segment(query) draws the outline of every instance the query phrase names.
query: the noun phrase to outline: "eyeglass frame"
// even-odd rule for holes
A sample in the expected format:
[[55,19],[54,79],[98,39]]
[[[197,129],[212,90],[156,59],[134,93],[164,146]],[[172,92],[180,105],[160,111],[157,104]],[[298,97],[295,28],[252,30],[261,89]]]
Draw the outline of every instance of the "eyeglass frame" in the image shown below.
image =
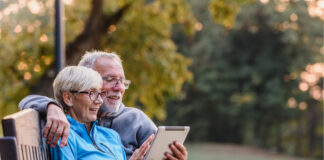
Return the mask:
[[[78,91],[73,90],[69,91],[72,93],[83,94],[88,94],[89,98],[91,101],[95,101],[98,100],[99,96],[99,94],[102,98],[106,98],[107,96],[107,92],[99,92],[94,90],[90,91],[86,92],[88,91]],[[95,93],[94,95],[96,96],[95,99],[91,98],[91,94],[90,96],[91,93]]]
[[[102,78],[105,82],[110,83],[110,81],[114,81],[115,84],[111,86],[116,86],[119,81],[123,86],[125,90],[128,89],[131,83],[131,81],[124,78],[118,78],[114,76],[105,76],[107,77],[102,77]],[[109,81],[108,79],[110,78],[114,78]],[[125,84],[126,82],[126,86]]]

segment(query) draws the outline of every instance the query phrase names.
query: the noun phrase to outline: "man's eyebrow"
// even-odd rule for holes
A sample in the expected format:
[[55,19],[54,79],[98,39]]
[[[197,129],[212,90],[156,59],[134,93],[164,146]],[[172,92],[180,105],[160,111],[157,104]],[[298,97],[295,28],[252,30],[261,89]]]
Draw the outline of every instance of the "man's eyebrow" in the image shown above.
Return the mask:
[[117,77],[111,74],[107,74],[107,75],[101,77]]
[[119,76],[108,75],[106,76],[102,76],[102,78],[106,78],[104,77],[109,78],[107,77],[112,78],[126,79],[125,76],[123,76],[119,77]]

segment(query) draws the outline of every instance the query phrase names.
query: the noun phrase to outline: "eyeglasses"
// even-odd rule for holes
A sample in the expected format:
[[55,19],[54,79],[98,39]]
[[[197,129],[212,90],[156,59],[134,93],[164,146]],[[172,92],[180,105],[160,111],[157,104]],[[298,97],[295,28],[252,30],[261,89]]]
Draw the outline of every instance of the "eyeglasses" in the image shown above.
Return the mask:
[[72,93],[84,94],[88,94],[90,99],[90,100],[95,101],[98,99],[99,95],[103,98],[105,98],[107,96],[107,92],[100,92],[100,93],[97,91],[88,91],[90,92],[82,91],[69,91]]
[[128,89],[130,84],[131,84],[131,81],[123,78],[118,78],[113,76],[109,76],[107,77],[102,77],[103,80],[106,81],[107,84],[111,87],[117,86],[115,85],[119,82],[120,82],[124,88],[124,89]]

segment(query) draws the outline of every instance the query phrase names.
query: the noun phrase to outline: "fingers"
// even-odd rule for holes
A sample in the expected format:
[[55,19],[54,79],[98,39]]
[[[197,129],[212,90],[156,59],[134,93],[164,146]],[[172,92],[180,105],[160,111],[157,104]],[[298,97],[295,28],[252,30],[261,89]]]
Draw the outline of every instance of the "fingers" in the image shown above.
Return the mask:
[[177,142],[175,142],[171,144],[170,143],[169,147],[171,150],[173,155],[172,155],[169,153],[165,153],[165,155],[167,159],[172,159],[170,160],[174,159],[185,160],[187,159],[187,151],[185,147],[181,144]]
[[67,141],[69,134],[69,127],[64,129],[61,141],[60,146],[61,148],[67,145]]
[[67,119],[65,115],[61,109],[57,106],[53,104],[51,104],[48,106],[47,113],[47,122],[44,129],[43,133],[43,137],[46,137],[47,139],[47,144],[50,144],[51,147],[54,147],[57,143],[60,138],[61,138],[60,148],[61,147],[63,147],[67,145],[67,141],[69,133],[70,124],[69,124]]
[[154,134],[152,134],[149,138],[148,137],[146,141],[145,139],[145,142],[139,147],[141,148],[136,149],[133,153],[133,154],[129,160],[142,160],[144,156],[149,149],[150,147],[150,143],[154,138]]
[[47,120],[46,124],[43,131],[43,137],[46,138],[48,134],[50,127],[51,129],[52,121]]
[[184,155],[186,160],[187,154],[188,154],[186,149],[185,146],[177,142],[172,143],[174,144],[177,149],[177,150],[181,152],[181,155]]
[[154,139],[155,135],[153,134],[149,137],[148,137],[142,145],[147,144],[148,144]]
[[[56,132],[54,135],[54,137],[52,141],[53,142],[59,142],[58,141],[59,139],[62,135],[64,129],[62,125],[58,125]],[[52,142],[51,147],[54,147],[55,146],[54,143],[53,144]]]
[[171,154],[166,152],[164,155],[167,156],[163,159],[173,160],[177,160],[177,158],[173,157]]
[[152,134],[149,138],[148,137],[146,141],[145,139],[145,141],[141,146],[138,151],[139,157],[141,159],[143,158],[146,153],[149,149],[150,147],[150,143],[154,138],[154,134]]
[[136,149],[133,153],[129,160],[142,160],[144,156],[143,152],[141,152],[141,149],[145,148],[147,146],[141,146],[141,148]]
[[46,138],[47,138],[47,144],[50,144],[51,143],[51,148],[52,147],[54,147],[55,146],[57,142],[52,142],[54,141],[51,142],[51,140],[52,140],[57,128],[58,124],[54,121],[52,124],[52,125]]
[[137,159],[140,160],[142,160],[144,156],[149,149],[150,148],[150,144],[145,144],[147,145],[141,146],[138,150],[138,155]]
[[169,146],[174,156],[181,160],[183,160],[184,159],[182,153],[176,148],[174,144],[170,144]]

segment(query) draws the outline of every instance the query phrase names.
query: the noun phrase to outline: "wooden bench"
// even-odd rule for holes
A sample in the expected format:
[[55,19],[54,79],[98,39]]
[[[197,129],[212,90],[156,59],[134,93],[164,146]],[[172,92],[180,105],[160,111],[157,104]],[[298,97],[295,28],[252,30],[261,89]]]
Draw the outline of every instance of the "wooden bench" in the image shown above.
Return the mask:
[[48,146],[45,143],[45,139],[42,138],[42,129],[44,125],[40,120],[40,117],[38,112],[32,109],[26,109],[10,115],[3,118],[2,122],[4,137],[0,138],[0,160],[48,160],[49,158]]

